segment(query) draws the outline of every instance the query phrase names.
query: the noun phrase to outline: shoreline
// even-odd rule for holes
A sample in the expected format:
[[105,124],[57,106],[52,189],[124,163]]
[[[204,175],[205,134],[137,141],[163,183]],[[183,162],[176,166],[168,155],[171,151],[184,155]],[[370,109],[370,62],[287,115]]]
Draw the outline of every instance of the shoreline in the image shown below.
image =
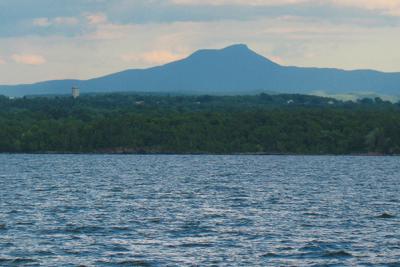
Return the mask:
[[44,151],[38,152],[0,152],[1,155],[155,155],[166,156],[170,155],[177,156],[234,156],[333,156],[331,157],[338,156],[363,157],[399,157],[400,154],[369,153],[340,154],[315,154],[281,153],[271,153],[263,152],[258,153],[254,152],[246,153],[227,153],[195,152],[180,153],[174,152],[145,152],[147,153],[139,152],[88,152],[76,152]]

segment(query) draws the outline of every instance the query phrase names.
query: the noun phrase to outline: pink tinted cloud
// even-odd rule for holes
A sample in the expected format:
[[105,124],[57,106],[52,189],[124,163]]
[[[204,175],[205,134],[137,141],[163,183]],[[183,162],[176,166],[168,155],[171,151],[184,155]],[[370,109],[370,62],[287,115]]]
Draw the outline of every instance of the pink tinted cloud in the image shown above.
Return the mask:
[[11,56],[13,57],[12,58],[16,63],[30,65],[41,65],[45,63],[46,63],[46,59],[43,56],[35,54],[15,54]]
[[87,18],[88,23],[93,25],[106,23],[108,20],[107,16],[105,14],[101,13],[97,13],[93,14],[90,14],[86,15],[86,20]]
[[2,57],[0,55],[0,65],[5,64],[6,64],[6,60]]
[[71,25],[76,25],[80,22],[79,21],[77,18],[73,17],[57,17],[53,20],[54,24],[63,25],[68,25],[73,26]]
[[129,62],[142,62],[148,64],[154,64],[154,65],[167,63],[181,59],[185,57],[185,55],[181,54],[175,54],[168,51],[160,50],[158,51],[153,51],[147,52],[140,54],[133,54],[135,53],[121,55],[121,59],[124,61]]
[[329,4],[337,6],[353,7],[362,9],[373,10],[385,14],[395,16],[400,16],[400,0],[169,0],[173,3],[179,5],[245,5],[262,6],[285,5],[293,5],[305,3],[325,4]]
[[274,55],[272,56],[267,57],[274,62],[278,64],[283,65],[285,64],[285,62],[283,58],[279,56]]
[[184,5],[277,5],[298,4],[313,1],[311,0],[171,0],[173,4]]
[[351,6],[365,9],[374,10],[390,15],[396,16],[400,16],[400,1],[398,0],[329,0],[334,4],[345,6]]

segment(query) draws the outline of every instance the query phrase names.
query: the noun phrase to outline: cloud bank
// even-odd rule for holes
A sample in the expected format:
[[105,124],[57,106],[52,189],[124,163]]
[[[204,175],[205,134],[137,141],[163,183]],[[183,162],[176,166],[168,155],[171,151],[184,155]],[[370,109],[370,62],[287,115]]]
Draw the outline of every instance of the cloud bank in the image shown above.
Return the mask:
[[46,61],[44,57],[40,55],[30,54],[16,54],[12,55],[12,58],[16,63],[30,65],[41,65],[45,63],[46,63]]

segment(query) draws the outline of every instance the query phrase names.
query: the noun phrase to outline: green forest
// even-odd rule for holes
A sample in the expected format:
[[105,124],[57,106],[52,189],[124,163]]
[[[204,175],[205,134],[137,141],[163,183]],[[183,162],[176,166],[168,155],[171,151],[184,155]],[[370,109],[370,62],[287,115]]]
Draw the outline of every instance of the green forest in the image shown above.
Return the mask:
[[202,96],[155,94],[116,94],[91,94],[83,95],[77,99],[67,96],[52,96],[28,97],[12,99],[0,95],[0,152],[7,153],[200,153],[231,154],[235,153],[284,154],[400,154],[400,103],[390,103],[379,98],[354,101],[340,101],[336,99],[305,95],[275,95],[263,94],[252,96]]

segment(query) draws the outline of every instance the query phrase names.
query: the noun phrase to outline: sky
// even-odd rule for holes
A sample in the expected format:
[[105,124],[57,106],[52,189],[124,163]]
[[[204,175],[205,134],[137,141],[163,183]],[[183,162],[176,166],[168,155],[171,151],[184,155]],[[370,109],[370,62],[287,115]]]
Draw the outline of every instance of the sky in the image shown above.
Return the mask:
[[250,49],[282,65],[326,67],[349,69],[374,69],[390,72],[400,72],[400,0],[34,0],[0,0],[0,84],[14,84],[29,83],[46,80],[70,78],[88,79],[123,70],[155,66],[186,57],[198,49],[223,47],[239,43],[248,45]]

